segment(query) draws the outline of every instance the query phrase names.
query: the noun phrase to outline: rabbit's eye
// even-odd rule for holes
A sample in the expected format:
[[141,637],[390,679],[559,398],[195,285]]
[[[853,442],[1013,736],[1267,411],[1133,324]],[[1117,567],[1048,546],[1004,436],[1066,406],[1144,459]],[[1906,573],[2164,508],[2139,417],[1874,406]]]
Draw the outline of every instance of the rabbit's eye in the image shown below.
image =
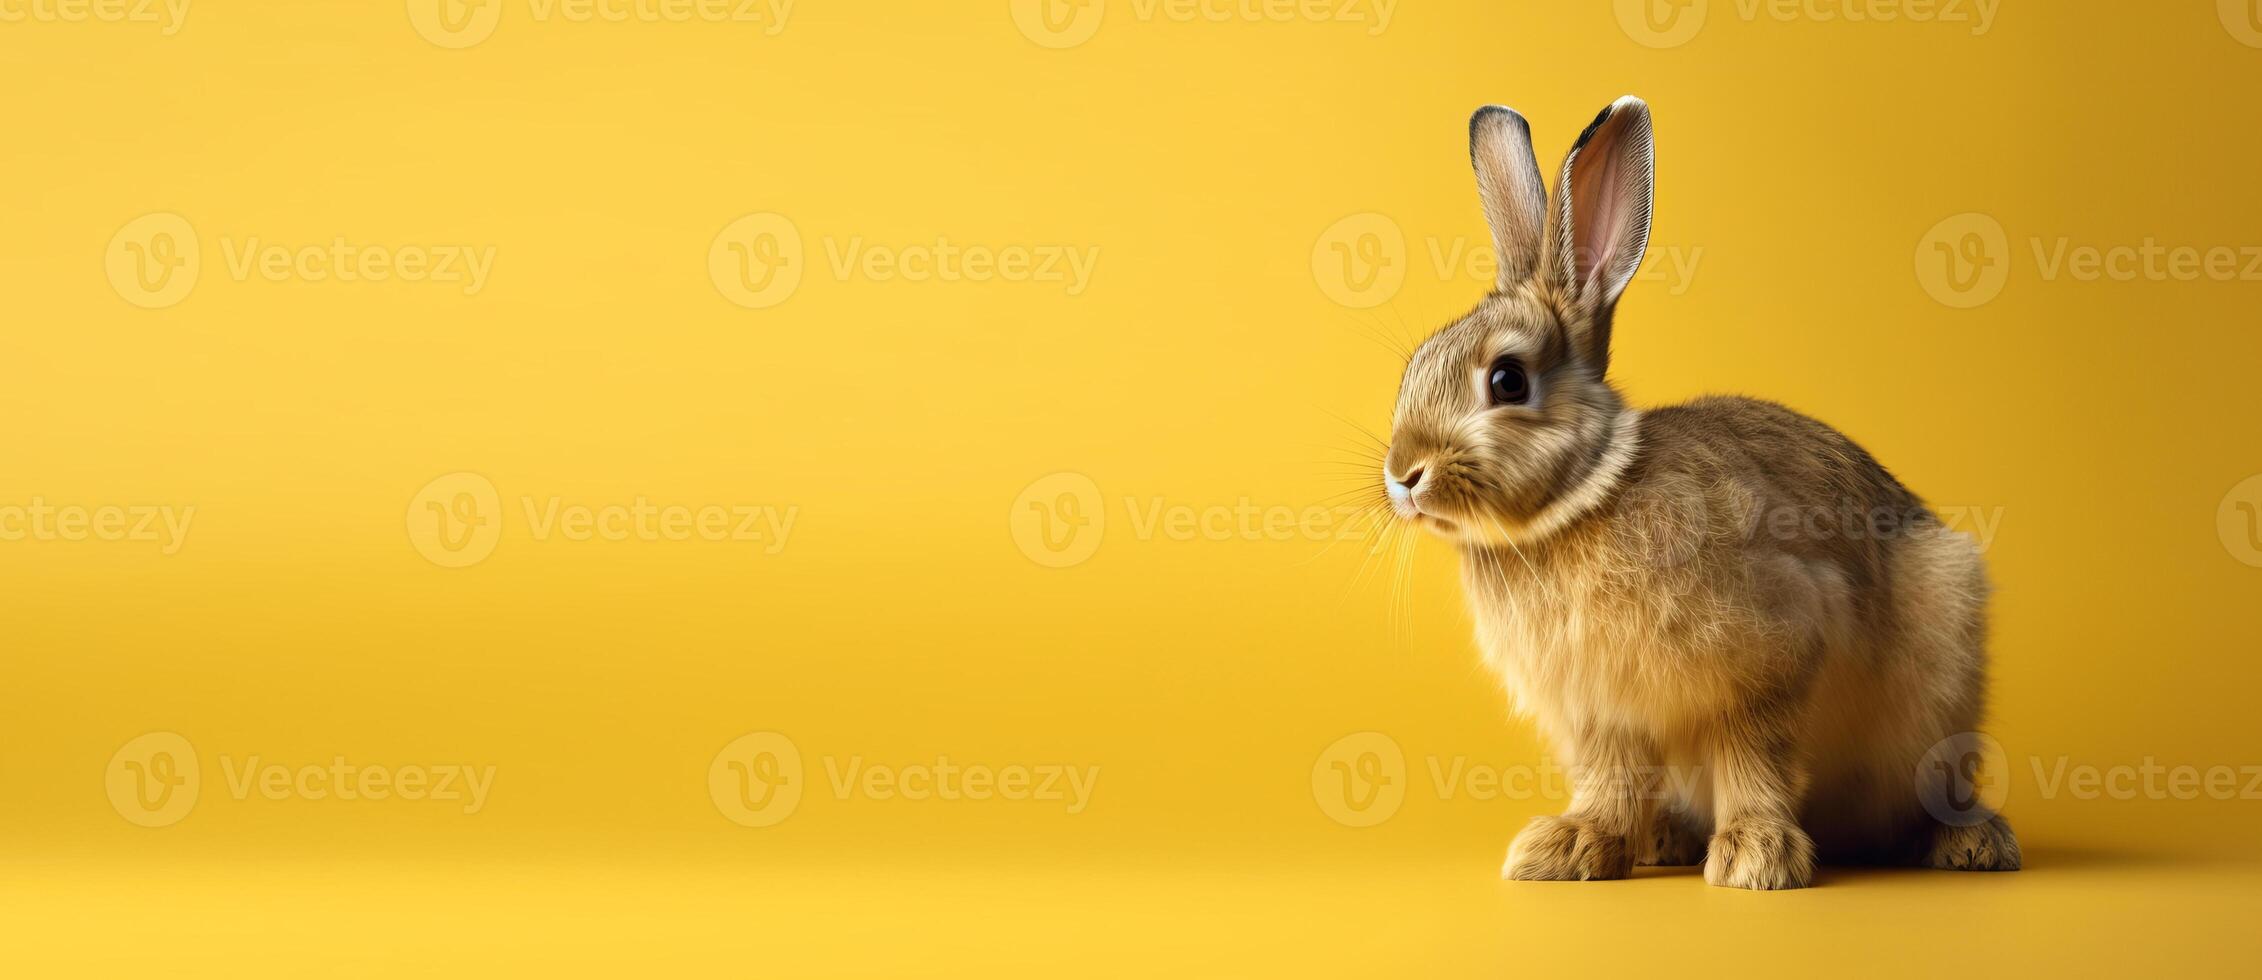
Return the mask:
[[1493,405],[1521,405],[1527,403],[1531,396],[1531,387],[1525,366],[1514,357],[1502,357],[1494,362],[1489,371],[1489,391]]

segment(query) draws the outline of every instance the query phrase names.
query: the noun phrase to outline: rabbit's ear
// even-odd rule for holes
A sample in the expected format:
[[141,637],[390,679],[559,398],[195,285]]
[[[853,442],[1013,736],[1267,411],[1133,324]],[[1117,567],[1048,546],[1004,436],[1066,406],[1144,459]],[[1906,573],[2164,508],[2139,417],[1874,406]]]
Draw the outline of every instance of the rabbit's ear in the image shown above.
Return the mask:
[[1497,258],[1496,289],[1502,290],[1530,278],[1539,267],[1546,220],[1545,186],[1536,162],[1526,119],[1512,109],[1491,104],[1476,111],[1470,123],[1470,151],[1485,214],[1494,242]]
[[1557,187],[1558,195],[1548,229],[1546,274],[1607,328],[1608,313],[1642,262],[1650,230],[1654,175],[1652,131],[1648,107],[1640,99],[1626,95],[1604,109],[1583,132],[1567,158]]

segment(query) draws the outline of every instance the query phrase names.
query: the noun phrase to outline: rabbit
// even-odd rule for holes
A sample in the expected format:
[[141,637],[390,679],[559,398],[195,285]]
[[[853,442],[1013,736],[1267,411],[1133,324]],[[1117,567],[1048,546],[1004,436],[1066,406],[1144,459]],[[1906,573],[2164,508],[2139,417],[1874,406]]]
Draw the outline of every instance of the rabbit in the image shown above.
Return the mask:
[[[1623,879],[1638,864],[1698,864],[1709,884],[1771,891],[1811,885],[1817,860],[2014,871],[2022,859],[2010,826],[1974,796],[1973,741],[1983,698],[1988,581],[1978,547],[1943,522],[1856,443],[1824,424],[1767,401],[1717,395],[1663,408],[1631,408],[1608,378],[1615,304],[1641,263],[1649,236],[1654,177],[1651,113],[1632,96],[1608,105],[1576,139],[1549,199],[1522,115],[1487,105],[1471,119],[1469,151],[1499,261],[1494,289],[1470,312],[1424,341],[1407,362],[1381,473],[1390,511],[1455,546],[1479,645],[1521,716],[1531,719],[1572,775],[1566,812],[1534,819],[1512,841],[1502,876],[1520,880]],[[1922,787],[1938,769],[1947,808],[1930,804]]]

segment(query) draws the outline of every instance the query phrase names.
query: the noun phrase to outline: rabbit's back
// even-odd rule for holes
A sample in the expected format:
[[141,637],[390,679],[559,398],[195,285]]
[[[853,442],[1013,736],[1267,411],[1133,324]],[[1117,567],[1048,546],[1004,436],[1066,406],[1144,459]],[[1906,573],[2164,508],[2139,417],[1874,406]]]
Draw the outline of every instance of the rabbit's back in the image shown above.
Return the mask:
[[1958,596],[1951,629],[1968,637],[1986,589],[1975,552],[1862,448],[1829,426],[1773,403],[1735,397],[1711,397],[1641,413],[1636,455],[1608,500],[1555,537],[1464,565],[1485,651],[1530,713],[1571,723],[1614,718],[1662,733],[1762,698],[1804,699],[1843,667],[1862,672],[1896,668],[1924,672],[1907,656],[1913,642],[1941,633],[1937,596]]

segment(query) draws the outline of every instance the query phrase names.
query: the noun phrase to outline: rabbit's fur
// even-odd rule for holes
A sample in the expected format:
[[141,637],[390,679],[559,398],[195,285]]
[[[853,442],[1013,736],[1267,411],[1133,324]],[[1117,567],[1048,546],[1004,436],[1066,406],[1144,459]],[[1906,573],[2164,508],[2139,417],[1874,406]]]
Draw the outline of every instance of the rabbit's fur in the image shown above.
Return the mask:
[[[1770,890],[1809,885],[1817,858],[2007,871],[2020,866],[2019,845],[2002,819],[1955,792],[1955,811],[1926,805],[1918,784],[1945,757],[1944,777],[1969,790],[1971,753],[1935,748],[1974,729],[1983,703],[1986,579],[1981,556],[1861,448],[1826,425],[1765,401],[1719,397],[1640,412],[1628,406],[1606,378],[1613,307],[1647,248],[1652,177],[1649,109],[1630,96],[1605,109],[1580,137],[1549,200],[1520,115],[1490,106],[1472,120],[1471,152],[1501,265],[1496,290],[1469,314],[1425,342],[1407,366],[1383,474],[1398,515],[1456,543],[1485,658],[1573,771],[1573,800],[1564,815],[1535,819],[1513,842],[1503,874],[1516,879],[1623,878],[1635,864],[1702,862],[1710,883]],[[1516,401],[1515,376],[1497,374],[1507,361],[1529,376],[1528,400]]]

